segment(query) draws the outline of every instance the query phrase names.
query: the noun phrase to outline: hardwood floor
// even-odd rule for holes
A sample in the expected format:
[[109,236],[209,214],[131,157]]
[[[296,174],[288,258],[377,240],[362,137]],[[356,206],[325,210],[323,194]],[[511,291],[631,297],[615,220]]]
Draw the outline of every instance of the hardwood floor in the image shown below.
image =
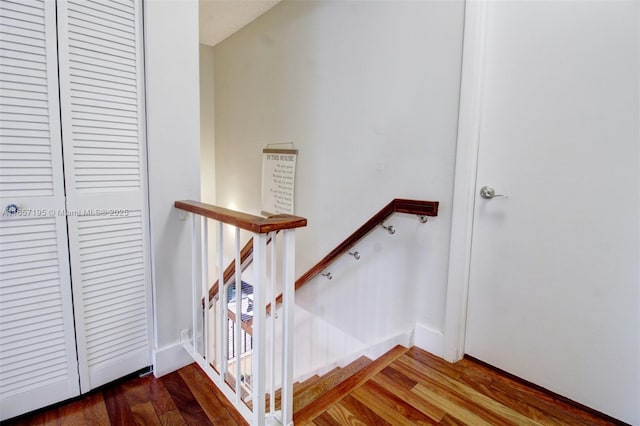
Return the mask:
[[450,364],[415,347],[410,349],[397,347],[385,355],[386,360],[379,359],[368,366],[369,372],[346,380],[352,383],[342,385],[351,389],[347,392],[337,392],[323,404],[311,404],[294,415],[295,424],[332,425],[470,425],[474,426],[491,425],[607,425],[623,424],[614,420],[581,408],[504,375],[473,360],[465,359],[455,364]]
[[[361,357],[351,365],[335,369],[321,377],[315,376],[304,382],[294,384],[294,420],[296,425],[471,425],[612,425],[621,423],[576,406],[504,375],[473,360],[465,359],[455,364],[450,364],[417,348],[408,349],[398,346],[374,362]],[[246,423],[196,365],[192,364],[157,380],[151,375],[114,384],[72,402],[3,423],[9,425],[246,425]]]
[[248,425],[245,421],[216,388],[196,364],[192,364],[158,379],[151,375],[132,379],[102,388],[74,401],[2,423],[13,426],[31,425],[72,426],[87,425],[96,426],[163,425]]

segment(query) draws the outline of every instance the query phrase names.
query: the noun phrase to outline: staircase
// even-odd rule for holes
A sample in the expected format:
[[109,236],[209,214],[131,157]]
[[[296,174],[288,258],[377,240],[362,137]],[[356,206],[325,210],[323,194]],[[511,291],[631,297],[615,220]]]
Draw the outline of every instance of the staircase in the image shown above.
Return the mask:
[[[320,378],[293,385],[294,297],[294,291],[318,275],[341,255],[348,253],[359,259],[359,254],[348,251],[379,225],[391,234],[395,232],[393,226],[385,226],[383,221],[394,213],[415,214],[421,223],[426,223],[428,217],[437,216],[439,202],[401,199],[394,199],[299,278],[294,280],[295,266],[295,228],[306,226],[306,218],[283,215],[260,217],[194,201],[175,201],[175,207],[192,214],[192,253],[197,253],[200,245],[202,277],[209,277],[208,242],[197,231],[199,225],[203,235],[208,235],[208,220],[216,221],[221,230],[225,224],[235,227],[235,260],[223,269],[224,242],[220,237],[218,243],[218,280],[210,288],[198,278],[196,258],[192,259],[193,270],[191,288],[195,304],[192,308],[193,338],[183,344],[185,349],[225,395],[246,420],[254,424],[264,424],[267,412],[272,413],[271,419],[287,425],[294,420],[298,423],[308,423],[321,414],[330,404],[342,400],[346,392],[356,389],[405,352],[407,348],[395,348],[375,362],[363,357]],[[236,312],[229,308],[230,298],[219,296],[234,283],[242,283],[242,272],[249,263],[253,264],[254,274],[261,282],[254,283],[256,308],[253,316],[245,318],[244,310]],[[242,354],[240,331],[251,337],[252,357],[250,388],[243,389],[243,383],[236,378],[244,376],[240,363],[235,363],[235,382],[224,374],[229,366],[223,365],[221,374],[209,361],[213,359],[226,360]],[[267,316],[279,304],[284,319],[281,361],[272,355],[268,360],[265,343],[269,333],[275,333],[275,327],[267,327],[267,323],[274,315]],[[270,268],[271,273],[267,275],[268,243],[274,251],[270,256],[282,265],[282,294],[277,295],[276,291],[278,278],[275,265]],[[209,342],[210,335],[213,340],[233,338],[235,351],[225,349],[226,345],[219,345],[214,355]],[[275,387],[273,382],[281,382],[284,404],[278,404],[278,391],[274,392],[273,408],[265,389]],[[272,384],[266,384],[268,370],[272,375],[278,362],[282,362],[282,380],[271,378]],[[240,242],[240,229],[252,232],[253,236],[242,249]],[[203,345],[199,345],[195,333],[201,323]],[[275,244],[275,239],[280,237],[282,244]],[[283,405],[279,411],[277,405]]]
[[[302,382],[294,382],[294,421],[296,425],[309,424],[318,416],[362,385],[408,351],[406,347],[396,346],[375,361],[363,356],[343,367],[337,367],[322,376],[313,376]],[[279,392],[276,392],[276,408],[279,404]]]

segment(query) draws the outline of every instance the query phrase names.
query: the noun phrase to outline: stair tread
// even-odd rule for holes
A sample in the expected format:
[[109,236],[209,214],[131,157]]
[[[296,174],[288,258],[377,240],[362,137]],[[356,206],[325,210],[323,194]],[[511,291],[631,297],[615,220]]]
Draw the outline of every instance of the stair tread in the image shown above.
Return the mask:
[[335,367],[335,368],[321,376],[317,375],[313,376],[301,383],[301,385],[297,387],[294,384],[294,398],[311,387],[323,380],[326,375],[334,373],[340,370],[340,367]]
[[398,345],[379,358],[360,369],[322,394],[298,410],[294,409],[294,423],[299,424],[305,424],[309,423],[329,407],[363,384],[408,351],[408,348]]
[[[294,398],[297,392],[298,393],[303,391],[316,383],[324,377],[316,374],[308,378],[302,382],[296,382],[293,384]],[[280,411],[281,395],[281,388],[278,388],[275,393],[275,409]],[[268,407],[270,404],[270,393],[267,392],[265,396],[266,398],[266,406]],[[340,370],[340,367],[336,367],[329,372]],[[249,408],[252,408],[252,402],[248,403]]]
[[307,389],[295,395],[293,403],[294,407],[294,413],[308,405],[318,398],[321,395],[346,380],[354,374],[373,362],[368,358],[363,355],[346,366],[342,368],[337,368],[322,376],[321,380],[316,383]]
[[320,381],[322,377],[318,375],[314,375],[305,380],[301,382],[298,382],[294,384],[293,389],[294,396],[304,391],[315,384],[319,381]]
[[[293,384],[294,398],[298,393],[302,392],[320,381],[324,378],[324,376],[314,375],[302,382],[296,382]],[[281,388],[278,388],[275,393],[275,409],[280,411],[281,407]],[[270,394],[267,392],[265,395],[266,406],[269,407],[270,403]],[[336,367],[325,374],[332,373],[341,369],[340,367]],[[251,410],[252,408],[252,401],[248,401],[247,404]]]

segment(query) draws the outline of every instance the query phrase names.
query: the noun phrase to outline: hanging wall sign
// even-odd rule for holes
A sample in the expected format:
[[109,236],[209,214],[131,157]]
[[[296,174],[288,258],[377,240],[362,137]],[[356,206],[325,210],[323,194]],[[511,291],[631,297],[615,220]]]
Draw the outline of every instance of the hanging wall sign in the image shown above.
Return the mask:
[[285,214],[294,214],[294,195],[295,173],[297,150],[293,149],[275,149],[263,148],[262,175],[262,212],[264,215]]

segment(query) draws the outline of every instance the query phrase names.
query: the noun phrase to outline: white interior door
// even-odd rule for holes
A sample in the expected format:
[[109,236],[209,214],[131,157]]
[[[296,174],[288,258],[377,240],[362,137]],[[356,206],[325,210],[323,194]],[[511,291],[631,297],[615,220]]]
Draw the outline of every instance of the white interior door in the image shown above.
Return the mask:
[[[79,390],[68,257],[59,109],[55,3],[51,2],[1,0],[0,5],[0,208],[3,214],[0,218],[0,421],[77,395]],[[12,204],[20,209],[12,215],[5,207]]]
[[70,255],[81,387],[84,392],[145,367],[151,365],[151,320],[145,154],[141,0],[102,1],[58,0],[58,42],[60,67],[61,109],[67,201]]
[[484,186],[494,187],[496,193],[507,196],[488,199],[476,195],[465,352],[479,359],[626,422],[640,425],[639,203],[640,190],[639,163],[640,136],[639,109],[639,3],[635,1],[535,2],[496,2],[487,3],[483,82],[476,194]]

